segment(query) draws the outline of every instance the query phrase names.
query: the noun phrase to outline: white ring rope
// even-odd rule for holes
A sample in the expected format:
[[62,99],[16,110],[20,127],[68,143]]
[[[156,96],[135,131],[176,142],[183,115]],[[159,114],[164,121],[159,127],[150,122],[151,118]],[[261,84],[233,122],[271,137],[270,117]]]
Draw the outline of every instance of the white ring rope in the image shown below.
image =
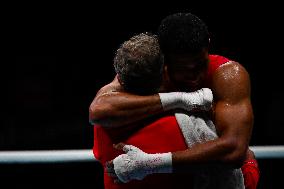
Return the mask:
[[250,146],[250,149],[254,152],[257,159],[273,159],[278,158],[283,159],[284,157],[284,146]]
[[[30,163],[53,163],[76,162],[85,162],[98,161],[94,158],[92,150],[41,150],[39,151],[0,151],[0,164],[10,164],[17,163],[21,164]],[[255,154],[257,159],[267,159],[284,158],[284,146],[251,146],[250,148]]]
[[52,163],[73,162],[79,162],[96,161],[92,152],[92,150],[42,150],[38,151],[0,151],[0,163],[5,163],[3,164],[10,163]]

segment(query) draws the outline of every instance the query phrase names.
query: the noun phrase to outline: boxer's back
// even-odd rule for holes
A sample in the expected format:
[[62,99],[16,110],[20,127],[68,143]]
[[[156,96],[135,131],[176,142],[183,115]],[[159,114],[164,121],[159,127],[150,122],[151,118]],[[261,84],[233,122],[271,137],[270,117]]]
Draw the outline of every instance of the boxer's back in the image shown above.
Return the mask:
[[[119,134],[114,130],[105,129],[100,126],[94,126],[94,147],[93,149],[95,157],[105,166],[106,161],[109,161],[113,159],[117,156],[122,153],[112,148],[113,143],[122,142],[133,145],[148,153],[160,153],[183,150],[187,149],[186,143],[174,116],[166,116],[156,120],[148,125],[140,129],[135,132],[130,132],[130,135],[121,134],[121,129]],[[104,177],[105,189],[147,188],[148,189],[160,187],[164,189],[175,189],[179,186],[187,186],[188,189],[193,188],[193,177],[189,173],[183,174],[155,174],[147,176],[144,180],[140,181],[132,181],[126,184],[114,184],[113,179],[104,172]]]

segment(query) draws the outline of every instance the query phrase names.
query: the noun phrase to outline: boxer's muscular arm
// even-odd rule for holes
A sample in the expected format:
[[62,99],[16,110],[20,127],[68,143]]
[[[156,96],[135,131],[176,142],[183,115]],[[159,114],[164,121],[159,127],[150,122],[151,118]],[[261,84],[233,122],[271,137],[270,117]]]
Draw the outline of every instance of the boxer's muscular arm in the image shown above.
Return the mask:
[[104,87],[98,92],[89,109],[89,119],[91,123],[96,123],[101,125],[104,127],[116,128],[128,125],[128,124],[136,122],[151,116],[168,111],[177,110],[195,111],[202,110],[207,110],[211,108],[213,96],[211,90],[207,88],[203,88],[197,91],[189,93],[180,92],[160,93],[154,95],[144,96],[140,96],[124,92],[116,77],[113,82],[108,85]]
[[235,63],[229,63],[222,66],[215,72],[213,79],[213,91],[216,102],[215,109],[215,124],[219,137],[218,139],[204,143],[195,145],[194,147],[185,151],[173,152],[172,154],[173,166],[173,170],[177,172],[182,171],[185,169],[190,170],[194,170],[202,165],[208,166],[208,163],[220,163],[234,166],[235,167],[240,167],[243,160],[244,160],[248,147],[253,125],[253,113],[250,98],[250,85],[249,76],[246,70],[239,63],[233,62]]
[[115,79],[109,84],[100,89],[94,99],[89,108],[89,120],[92,124],[96,123],[101,125],[105,127],[118,127],[126,125],[134,122],[139,121],[150,116],[163,112],[163,108],[161,104],[159,95],[158,94],[147,96],[142,96],[134,95],[129,93],[123,92],[122,88],[115,76]]

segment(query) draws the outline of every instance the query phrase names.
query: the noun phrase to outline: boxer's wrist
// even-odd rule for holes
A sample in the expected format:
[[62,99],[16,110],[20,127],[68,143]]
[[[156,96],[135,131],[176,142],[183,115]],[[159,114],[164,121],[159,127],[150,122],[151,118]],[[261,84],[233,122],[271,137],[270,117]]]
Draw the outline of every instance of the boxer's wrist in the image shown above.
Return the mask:
[[150,167],[150,174],[157,173],[172,173],[173,170],[172,165],[172,153],[170,152],[166,153],[156,154],[150,154],[148,155],[152,156],[151,160],[153,163],[147,166]]
[[184,92],[179,92],[163,93],[159,93],[160,98],[162,106],[165,111],[180,108],[185,110],[190,111],[193,109],[209,110],[210,109],[212,105],[213,97],[212,91],[208,88],[203,88],[197,91],[188,93]]
[[171,110],[179,108],[181,108],[181,98],[182,100],[181,92],[172,92],[168,93],[158,93],[158,95],[159,95],[162,106],[165,111]]

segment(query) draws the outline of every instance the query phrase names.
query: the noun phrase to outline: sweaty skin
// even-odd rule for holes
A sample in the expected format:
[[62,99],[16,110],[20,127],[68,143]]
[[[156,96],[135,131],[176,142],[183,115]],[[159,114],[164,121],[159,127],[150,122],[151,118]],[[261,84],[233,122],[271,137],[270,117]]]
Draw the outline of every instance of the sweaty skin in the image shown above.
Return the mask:
[[[173,167],[175,173],[185,169],[192,170],[201,166],[207,166],[212,163],[222,163],[239,168],[246,156],[251,135],[253,123],[253,113],[250,98],[250,81],[248,73],[243,66],[236,62],[230,62],[221,66],[214,72],[212,82],[211,88],[213,92],[215,102],[213,122],[215,123],[219,138],[218,139],[197,145],[185,151],[173,152]],[[98,93],[90,107],[90,121],[101,124],[105,126],[114,128],[123,126],[163,112],[163,109],[158,95],[145,96],[141,96],[125,93],[120,86],[116,78],[112,83],[102,88]]]
[[140,96],[133,94],[128,93],[124,91],[118,80],[116,75],[113,81],[109,84],[100,89],[97,94],[90,106],[89,111],[89,119],[92,124],[96,123],[101,125],[104,127],[115,128],[124,126],[144,119],[150,116],[158,114],[164,111],[158,94],[153,95],[149,96]]
[[250,98],[250,82],[248,73],[241,65],[235,62],[230,62],[219,67],[213,75],[212,86],[215,101],[214,116],[214,121],[219,137],[218,139],[204,143],[195,145],[195,146],[185,151],[177,152],[173,152],[173,163],[174,171],[177,171],[185,169],[191,170],[202,165],[221,162],[239,168],[246,157],[253,124],[253,113]]

